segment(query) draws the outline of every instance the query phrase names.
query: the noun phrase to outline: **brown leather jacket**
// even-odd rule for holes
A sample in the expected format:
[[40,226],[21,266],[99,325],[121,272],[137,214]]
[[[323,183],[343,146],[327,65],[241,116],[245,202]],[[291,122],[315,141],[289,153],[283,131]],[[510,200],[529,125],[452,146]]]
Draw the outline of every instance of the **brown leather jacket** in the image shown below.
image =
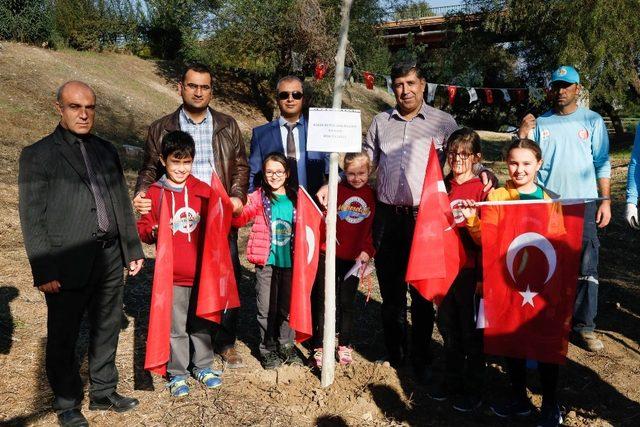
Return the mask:
[[[214,152],[215,169],[219,176],[227,192],[230,197],[238,197],[245,204],[248,190],[249,170],[246,153],[241,133],[236,121],[232,117],[210,109],[214,125],[214,133],[212,141]],[[164,174],[165,170],[160,161],[161,147],[162,138],[169,132],[180,129],[179,117],[181,106],[175,112],[161,118],[150,125],[145,144],[143,165],[138,175],[134,194],[144,191]]]

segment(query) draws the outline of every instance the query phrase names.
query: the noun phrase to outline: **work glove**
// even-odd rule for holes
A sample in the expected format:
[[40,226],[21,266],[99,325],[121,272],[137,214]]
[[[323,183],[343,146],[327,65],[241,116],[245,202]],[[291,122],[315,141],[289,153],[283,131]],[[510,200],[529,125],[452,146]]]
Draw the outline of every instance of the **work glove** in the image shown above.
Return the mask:
[[635,229],[640,229],[640,226],[638,220],[638,210],[636,205],[632,203],[627,203],[625,215],[626,220],[631,227]]

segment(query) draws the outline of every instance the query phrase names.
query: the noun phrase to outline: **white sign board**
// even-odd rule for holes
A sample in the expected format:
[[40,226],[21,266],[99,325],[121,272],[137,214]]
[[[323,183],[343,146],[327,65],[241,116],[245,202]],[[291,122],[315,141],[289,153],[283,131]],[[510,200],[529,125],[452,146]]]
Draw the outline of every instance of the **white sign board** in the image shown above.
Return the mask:
[[350,152],[361,152],[362,148],[361,115],[360,110],[320,108],[310,108],[309,115],[307,146],[308,151],[345,153]]

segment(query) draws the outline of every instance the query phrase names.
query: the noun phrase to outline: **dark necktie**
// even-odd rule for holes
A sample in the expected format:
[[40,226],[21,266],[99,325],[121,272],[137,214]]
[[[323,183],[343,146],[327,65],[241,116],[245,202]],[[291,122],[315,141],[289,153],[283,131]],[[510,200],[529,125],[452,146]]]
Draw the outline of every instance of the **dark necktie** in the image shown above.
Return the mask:
[[98,180],[85,146],[86,142],[79,140],[80,148],[86,167],[91,187],[94,197],[96,208],[98,227],[100,231],[106,232],[109,227],[109,220],[103,195],[98,184]]
[[288,122],[284,124],[287,129],[287,151],[286,155],[291,170],[290,177],[295,189],[298,185],[298,175],[296,155],[296,148],[295,141],[293,133],[293,129],[297,126],[297,123],[290,123]]

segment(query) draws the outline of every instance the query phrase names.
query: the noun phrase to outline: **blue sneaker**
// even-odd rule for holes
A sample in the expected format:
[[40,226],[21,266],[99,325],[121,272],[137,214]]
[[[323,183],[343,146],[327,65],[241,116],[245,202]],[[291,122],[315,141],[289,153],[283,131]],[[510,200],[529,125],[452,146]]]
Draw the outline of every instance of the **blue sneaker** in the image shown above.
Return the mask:
[[180,397],[188,395],[190,390],[187,382],[187,378],[184,376],[174,376],[167,382],[166,386],[169,390],[172,397]]
[[206,387],[210,389],[219,387],[222,383],[221,374],[222,376],[222,371],[216,370],[209,368],[205,368],[203,369],[198,369],[193,372],[195,379]]

